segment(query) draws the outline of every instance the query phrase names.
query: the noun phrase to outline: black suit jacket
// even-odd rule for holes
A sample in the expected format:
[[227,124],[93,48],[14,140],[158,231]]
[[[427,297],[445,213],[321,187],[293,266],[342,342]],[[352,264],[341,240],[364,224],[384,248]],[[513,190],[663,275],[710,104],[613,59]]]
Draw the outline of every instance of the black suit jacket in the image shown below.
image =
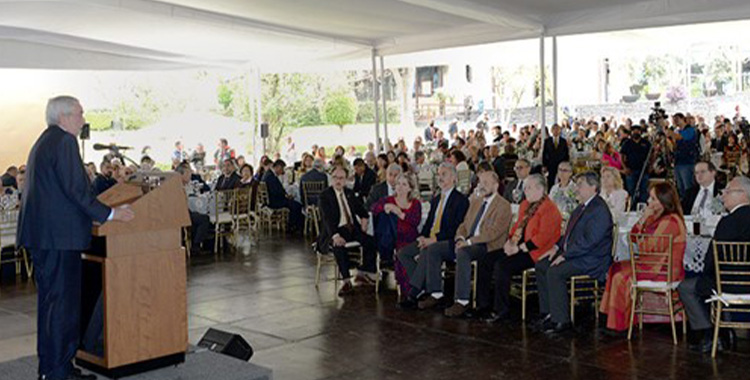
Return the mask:
[[[300,181],[300,191],[302,192],[304,188],[303,184],[307,182],[323,182],[327,188],[328,184],[328,176],[323,172],[319,171],[314,168],[301,176]],[[318,202],[318,197],[313,195],[309,195],[307,200],[310,205],[316,205]],[[305,202],[304,193],[301,201]],[[305,204],[306,207],[309,204]]]
[[[719,242],[750,242],[750,206],[746,205],[739,208],[732,213],[722,218],[717,225],[714,235],[713,240]],[[716,288],[715,275],[715,265],[713,244],[711,244],[706,254],[704,265],[704,270],[697,285],[697,291],[704,296],[711,296],[711,289]],[[722,290],[732,292],[730,289]]]
[[[320,235],[318,238],[318,249],[323,253],[327,253],[330,247],[332,238],[336,233],[344,234],[339,227],[339,223],[341,219],[341,215],[335,191],[332,186],[321,192],[318,204],[321,214],[321,222],[322,226]],[[356,230],[361,230],[361,225],[358,218],[366,218],[370,215],[351,189],[344,188],[344,194],[348,204],[353,225]]]
[[388,197],[388,185],[386,181],[377,184],[373,186],[367,198],[365,206],[367,210],[371,210],[373,205],[379,200],[384,197]]
[[[557,148],[555,149],[553,137],[548,137],[545,141],[542,161],[544,166],[549,173],[557,173],[558,165],[562,162],[570,160],[569,151],[566,140],[560,136]],[[550,178],[549,181],[554,181],[554,178]]]
[[[513,194],[513,190],[517,188],[519,184],[519,179],[515,179],[507,185],[504,189],[503,196],[506,200],[512,203],[514,203]],[[525,192],[524,194],[523,189],[521,186],[521,200],[522,202],[525,198]]]
[[9,174],[10,173],[4,173],[0,178],[3,187],[10,187],[17,188],[17,183],[16,178]]
[[355,181],[354,185],[353,190],[356,196],[362,201],[370,194],[372,188],[377,181],[377,175],[373,170],[368,167],[366,167],[365,171],[362,176],[362,177],[355,175]]
[[272,170],[267,170],[263,177],[262,182],[266,183],[268,194],[269,200],[269,204],[268,206],[272,209],[278,209],[287,207],[287,203],[286,192],[284,188],[279,179]]
[[79,148],[76,138],[57,126],[49,126],[42,134],[31,149],[27,164],[25,189],[23,193],[18,225],[17,240],[19,245],[30,249],[83,251],[89,247],[91,239],[92,221],[105,222],[112,210],[98,201],[92,191],[88,176],[79,153]]
[[[603,281],[612,262],[612,255],[611,255],[613,239],[612,235],[613,219],[606,201],[597,194],[584,209],[582,203],[573,212],[569,220],[576,223],[569,222],[564,233],[558,243],[558,248],[569,263],[591,277]],[[567,249],[564,249],[566,236],[568,234]]]
[[238,188],[241,184],[241,178],[236,172],[232,172],[230,176],[227,176],[223,174],[218,178],[216,183],[215,190],[229,190]]
[[100,173],[96,175],[96,176],[92,185],[92,188],[95,195],[98,195],[106,191],[113,186],[117,184],[117,182],[114,178],[106,176]]
[[[694,186],[687,190],[685,194],[682,198],[682,207],[684,215],[691,215],[693,205],[701,189],[700,185],[696,184]],[[717,197],[720,193],[723,188],[718,181],[715,181],[714,186],[713,197]]]
[[499,157],[494,158],[491,164],[492,164],[493,169],[496,173],[500,179],[502,183],[506,173],[505,164],[505,159],[501,156],[497,156]]
[[[450,242],[452,250],[454,246],[454,240],[458,227],[463,221],[469,207],[469,201],[467,197],[455,188],[454,188],[446,202],[442,216],[440,226],[440,230],[436,236],[437,241],[442,241],[446,240]],[[432,229],[440,200],[440,193],[430,201],[430,209],[428,216],[421,232],[422,237],[429,237]]]

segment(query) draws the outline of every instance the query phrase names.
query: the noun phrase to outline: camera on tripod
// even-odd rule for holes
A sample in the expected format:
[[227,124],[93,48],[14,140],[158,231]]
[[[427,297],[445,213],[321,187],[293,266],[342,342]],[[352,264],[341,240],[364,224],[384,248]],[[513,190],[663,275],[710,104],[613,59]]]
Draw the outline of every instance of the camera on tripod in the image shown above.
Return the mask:
[[660,126],[661,121],[668,118],[666,111],[661,106],[661,102],[655,102],[653,107],[651,109],[652,112],[649,116],[649,123],[655,125]]

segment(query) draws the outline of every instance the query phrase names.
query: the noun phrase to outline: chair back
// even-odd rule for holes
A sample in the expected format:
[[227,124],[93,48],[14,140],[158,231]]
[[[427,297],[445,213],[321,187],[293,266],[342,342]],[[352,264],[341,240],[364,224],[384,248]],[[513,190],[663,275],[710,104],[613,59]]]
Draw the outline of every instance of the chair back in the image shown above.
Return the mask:
[[466,195],[470,191],[471,185],[471,177],[472,173],[471,170],[461,170],[457,172],[457,189]]
[[630,234],[630,260],[633,277],[635,282],[641,281],[644,275],[648,275],[650,280],[656,277],[665,279],[670,284],[673,280],[672,255],[673,239],[672,235],[652,234]]
[[435,173],[431,170],[423,170],[417,173],[419,193],[422,198],[427,200],[431,198],[434,192],[435,187]]
[[226,190],[218,190],[214,192],[215,210],[216,219],[220,214],[224,213],[235,214],[236,196],[237,189],[228,189]]
[[0,246],[3,248],[15,245],[16,232],[19,213],[19,208],[4,210],[0,211]]
[[268,206],[269,202],[269,197],[268,192],[267,185],[265,182],[261,182],[258,184],[257,191],[257,197],[256,204],[258,208],[264,207]]
[[233,210],[235,215],[246,215],[250,213],[251,209],[252,187],[243,187],[235,190],[234,199],[234,206]]
[[731,293],[739,293],[750,294],[750,242],[721,242],[713,241],[713,246],[715,271],[716,275],[716,290],[720,295],[724,292]]
[[304,206],[315,205],[313,201],[311,205],[310,200],[315,200],[319,199],[320,194],[324,191],[326,187],[326,183],[322,181],[307,181],[300,184],[303,186],[301,187]]

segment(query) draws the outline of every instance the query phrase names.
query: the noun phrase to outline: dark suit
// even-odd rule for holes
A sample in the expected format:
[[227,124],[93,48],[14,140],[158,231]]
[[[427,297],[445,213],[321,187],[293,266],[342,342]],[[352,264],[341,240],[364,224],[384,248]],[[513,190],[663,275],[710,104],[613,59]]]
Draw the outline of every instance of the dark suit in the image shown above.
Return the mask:
[[375,243],[373,238],[362,231],[359,218],[369,218],[369,213],[350,189],[343,189],[352,224],[350,227],[340,225],[342,215],[336,193],[332,186],[321,193],[318,206],[321,212],[322,229],[317,241],[319,252],[326,253],[332,250],[337,262],[340,273],[344,279],[350,278],[350,264],[347,249],[343,247],[332,247],[333,236],[338,234],[348,242],[357,241],[362,245],[364,258],[361,270],[372,273],[376,272],[375,257]]
[[[688,277],[681,282],[678,288],[680,298],[686,310],[692,330],[704,330],[712,327],[709,311],[709,305],[704,302],[711,294],[716,285],[715,274],[715,265],[713,245],[711,245],[706,253],[703,272],[697,277]],[[744,205],[721,219],[716,228],[713,240],[719,242],[750,242],[750,206]],[[721,289],[727,292],[737,292],[730,289]],[[741,290],[742,293],[750,292],[750,290]]]
[[505,177],[506,172],[505,165],[505,159],[501,156],[494,158],[491,163],[493,168],[493,169],[500,179],[502,184],[502,181]]
[[103,193],[113,186],[117,184],[117,181],[113,178],[99,173],[96,176],[92,185],[93,191],[95,195],[99,195],[99,194]]
[[[682,207],[684,215],[691,215],[693,206],[697,198],[701,191],[701,186],[696,183],[695,185],[686,191],[685,195],[681,198],[682,202]],[[714,181],[714,187],[712,197],[716,197],[720,195],[721,191],[724,188],[717,182],[719,181]],[[706,202],[710,202],[712,200],[707,198]]]
[[515,179],[511,182],[504,188],[503,197],[511,203],[515,203],[515,200],[513,198],[513,190],[517,188],[521,190],[521,198],[519,203],[525,199],[525,194],[523,191],[523,185],[518,182],[523,182],[518,179]]
[[[328,187],[328,176],[323,172],[319,171],[315,169],[311,169],[311,170],[301,176],[300,181],[300,191],[303,191],[304,187],[304,183],[309,182],[323,182],[325,185],[325,187]],[[310,195],[307,200],[308,205],[316,205],[318,201],[318,196]],[[302,199],[304,203],[305,201],[304,193]]]
[[355,194],[360,200],[364,202],[365,198],[370,194],[372,188],[377,181],[377,175],[373,170],[366,166],[363,176],[355,175],[355,180],[353,190]]
[[[416,256],[425,257],[432,255],[439,257],[454,257],[456,232],[463,221],[469,207],[469,199],[454,187],[445,203],[440,223],[440,228],[435,237],[437,241],[423,250],[419,249],[416,242],[405,247],[398,252],[398,257],[407,272],[414,297],[425,287],[428,273],[427,259],[417,261]],[[421,237],[430,237],[437,213],[441,195],[439,194],[430,201],[430,210],[426,221],[421,232]]]
[[566,283],[569,278],[576,275],[586,275],[603,282],[605,278],[612,261],[611,253],[613,240],[612,233],[613,219],[606,202],[597,194],[587,205],[579,205],[572,213],[565,232],[557,243],[558,251],[557,256],[562,255],[565,260],[557,266],[551,266],[551,261],[548,257],[535,263],[539,294],[540,312],[544,314],[550,313],[553,321],[559,323],[570,323],[568,293]]
[[18,244],[32,251],[38,294],[37,331],[39,363],[39,374],[51,379],[65,379],[72,369],[72,361],[80,342],[81,274],[81,252],[89,247],[91,240],[92,221],[105,222],[112,210],[96,200],[80,156],[77,139],[57,126],[49,126],[41,135],[32,148],[27,163],[27,176],[18,223]]
[[559,136],[557,147],[555,145],[553,136],[546,139],[544,144],[542,161],[543,165],[547,170],[548,174],[548,188],[550,188],[554,185],[558,169],[558,165],[562,162],[570,160],[569,151],[566,140]]
[[302,205],[297,201],[287,198],[287,193],[278,177],[271,169],[265,172],[262,180],[266,185],[268,193],[269,202],[268,207],[272,209],[280,209],[285,208],[289,209],[289,227],[292,229],[300,229],[304,220],[302,214]]
[[377,184],[373,186],[370,193],[367,198],[365,206],[368,211],[371,210],[373,205],[380,199],[388,196],[388,184],[386,180],[382,182]]
[[218,178],[216,183],[215,190],[228,190],[235,189],[239,187],[241,183],[241,178],[236,172],[232,172],[228,177],[224,173]]
[[3,187],[10,187],[17,188],[17,182],[15,177],[8,173],[4,173],[0,178]]

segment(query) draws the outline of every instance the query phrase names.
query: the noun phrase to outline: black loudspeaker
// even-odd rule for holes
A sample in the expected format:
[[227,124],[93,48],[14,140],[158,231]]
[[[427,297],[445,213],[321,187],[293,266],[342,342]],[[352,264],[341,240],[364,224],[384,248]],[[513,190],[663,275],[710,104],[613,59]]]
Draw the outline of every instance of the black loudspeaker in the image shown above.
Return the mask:
[[90,125],[89,123],[85,123],[82,127],[80,134],[80,139],[83,140],[88,140],[90,137]]
[[197,345],[200,347],[206,348],[212,351],[234,357],[246,361],[250,359],[254,353],[252,348],[248,342],[239,335],[211,328],[208,329]]
[[269,124],[267,123],[262,123],[261,126],[261,138],[268,138],[269,136]]

